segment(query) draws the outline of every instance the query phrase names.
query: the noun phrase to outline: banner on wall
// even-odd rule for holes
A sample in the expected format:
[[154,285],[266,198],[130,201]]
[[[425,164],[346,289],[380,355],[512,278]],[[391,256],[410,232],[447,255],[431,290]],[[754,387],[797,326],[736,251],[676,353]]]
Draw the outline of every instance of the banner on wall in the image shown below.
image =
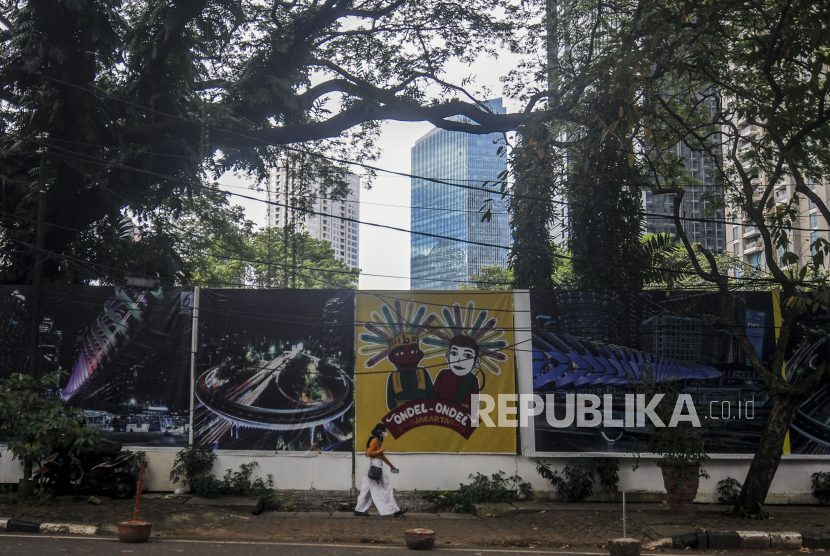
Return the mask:
[[384,423],[390,433],[384,444],[390,452],[451,452],[516,453],[516,428],[474,426],[472,404],[478,395],[515,394],[515,363],[513,355],[513,298],[511,292],[490,293],[467,291],[437,292],[383,292],[357,292],[356,313],[356,371],[358,439],[368,438],[375,424]]
[[[193,291],[185,288],[165,287],[152,291],[121,287],[55,286],[46,285],[41,295],[41,316],[38,335],[39,373],[63,372],[63,378],[48,395],[59,397],[85,410],[88,426],[99,427],[105,437],[125,444],[147,446],[179,446],[188,444],[189,426],[189,371]],[[28,362],[31,295],[28,286],[2,286],[0,290],[0,378],[7,378],[13,373],[28,373]]]
[[[632,419],[636,385],[647,372],[657,382],[676,380],[682,394],[687,394],[691,408],[683,407],[683,415],[694,414],[708,423],[705,434],[708,453],[754,454],[773,402],[765,385],[751,367],[735,336],[704,316],[720,313],[720,297],[716,294],[673,292],[616,292],[558,291],[531,293],[532,341],[532,368],[522,368],[520,372],[532,374],[532,392],[545,400],[545,410],[534,417],[524,443],[527,455],[547,455],[578,452],[613,453],[638,452],[644,450],[646,436],[653,424]],[[777,292],[734,293],[729,300],[730,317],[746,330],[748,338],[763,361],[769,362],[773,356],[783,311]],[[801,407],[783,447],[784,453],[830,455],[830,388],[824,387]],[[785,377],[791,381],[823,361],[829,329],[826,316],[801,319],[787,348]],[[589,399],[599,402],[595,409],[599,419],[581,423],[571,417],[581,412]]]
[[286,451],[351,451],[354,424],[353,339],[354,304],[353,290],[253,290],[201,289],[200,296],[197,376],[195,385],[196,405],[194,428],[196,442],[222,449]]

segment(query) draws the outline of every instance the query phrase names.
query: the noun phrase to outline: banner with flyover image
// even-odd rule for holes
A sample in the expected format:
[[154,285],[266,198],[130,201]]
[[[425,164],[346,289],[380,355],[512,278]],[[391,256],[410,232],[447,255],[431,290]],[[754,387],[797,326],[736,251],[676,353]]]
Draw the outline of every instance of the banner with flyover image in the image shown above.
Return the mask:
[[285,451],[351,451],[354,421],[353,340],[354,298],[352,290],[246,290],[202,289],[200,293],[198,356],[195,390],[196,404],[194,424],[195,442],[221,449]]
[[[42,374],[60,372],[63,378],[46,395],[61,398],[86,411],[87,425],[101,429],[104,437],[130,445],[147,446],[187,446],[189,434],[189,403],[190,347],[193,293],[191,289],[167,287],[151,290],[122,287],[64,286],[45,285],[41,295],[41,314],[38,320],[38,372]],[[7,378],[13,373],[29,373],[31,294],[29,286],[1,286],[0,291],[0,378]]]
[[[754,372],[734,335],[716,325],[711,317],[721,310],[718,294],[693,292],[654,292],[554,291],[531,293],[532,341],[532,369],[522,368],[519,372],[532,374],[533,393],[545,399],[545,410],[533,418],[532,440],[524,445],[529,456],[569,453],[634,453],[645,451],[645,440],[650,426],[625,417],[627,409],[631,415],[637,384],[647,372],[655,382],[676,381],[680,392],[691,396],[696,414],[706,425],[707,452],[714,454],[753,454],[764,428],[772,402],[763,380]],[[765,363],[772,358],[784,306],[776,292],[733,293],[729,299],[730,318],[744,328],[750,341]],[[830,393],[825,386],[803,405],[791,428],[783,452],[795,454],[830,455]],[[796,381],[803,371],[820,364],[827,351],[828,323],[826,314],[802,318],[787,347],[786,374],[788,380]],[[577,411],[567,405],[585,404],[588,396],[600,401],[601,420],[585,426],[567,418]]]

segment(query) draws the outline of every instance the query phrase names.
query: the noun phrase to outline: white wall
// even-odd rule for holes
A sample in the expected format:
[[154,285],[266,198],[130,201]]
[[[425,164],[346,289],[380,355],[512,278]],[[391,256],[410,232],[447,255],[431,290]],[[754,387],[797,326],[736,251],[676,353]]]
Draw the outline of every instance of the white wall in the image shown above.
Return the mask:
[[[536,491],[551,494],[551,484],[540,477],[535,469],[537,458],[501,454],[417,454],[389,453],[388,458],[401,470],[400,474],[391,475],[393,486],[399,490],[455,490],[461,484],[470,482],[469,475],[479,473],[490,476],[502,470],[507,476],[518,475]],[[213,473],[220,478],[228,468],[237,470],[242,463],[258,461],[257,474],[262,477],[272,473],[277,490],[349,490],[352,485],[352,454],[311,452],[298,453],[219,450]],[[816,471],[830,471],[830,462],[799,456],[784,456],[766,502],[770,504],[814,504],[818,502],[811,494],[810,475]],[[665,493],[660,472],[649,457],[640,458],[639,468],[633,472],[634,457],[619,457],[620,489],[632,493]],[[751,460],[746,458],[721,458],[709,460],[704,467],[711,478],[701,479],[697,502],[705,503],[717,501],[716,485],[722,478],[731,477],[743,482]],[[146,487],[152,491],[171,491],[176,487],[168,480],[177,448],[150,448],[130,447],[131,450],[143,450],[147,454],[145,476]],[[16,483],[22,476],[22,467],[4,447],[0,444],[0,483]],[[366,457],[358,453],[356,463],[358,488],[365,472]],[[569,458],[542,458],[561,473]]]
[[7,450],[5,444],[0,444],[0,484],[7,483],[17,483],[23,476],[23,471],[21,463],[19,460],[13,458],[13,454]]
[[[217,460],[214,465],[213,472],[218,477],[223,476],[227,469],[238,470],[241,464],[256,461],[258,465],[254,473],[264,479],[269,473],[273,476],[275,488],[289,490],[347,490],[351,488],[351,454],[345,453],[301,452],[303,453],[217,450]],[[148,463],[145,478],[150,491],[172,491],[176,486],[168,479],[177,450],[173,448],[151,448],[129,447],[130,450],[145,450]]]
[[[221,477],[227,469],[239,470],[240,464],[256,460],[258,464],[255,474],[263,478],[269,474],[273,475],[276,489],[295,490],[350,490],[352,483],[352,459],[350,453],[333,453],[311,452],[298,453],[216,450],[218,457],[213,470],[216,477]],[[172,491],[176,486],[168,479],[178,448],[132,447],[124,448],[134,451],[142,451],[146,452],[145,484],[150,491]],[[22,476],[22,467],[18,460],[13,460],[10,453],[0,444],[0,483],[17,483]]]
[[[503,470],[507,476],[519,475],[524,482],[529,482],[535,491],[550,493],[552,489],[550,483],[539,476],[535,469],[537,458],[528,458],[523,456],[480,454],[397,454],[389,453],[388,458],[401,470],[400,474],[391,476],[394,488],[401,490],[454,490],[460,483],[470,483],[469,475],[479,472],[488,476]],[[795,456],[784,456],[773,482],[767,504],[816,504],[817,500],[811,494],[810,474],[818,470],[830,470],[830,462]],[[634,457],[619,458],[620,490],[635,493],[665,493],[660,469],[654,465],[654,459],[640,458],[638,470],[633,471]],[[742,482],[746,475],[751,459],[714,459],[707,462],[705,468],[711,479],[702,479],[696,501],[702,503],[717,502],[716,483],[729,476]],[[561,472],[569,458],[543,458],[553,468]],[[365,465],[360,456],[357,461],[358,469],[362,471]]]

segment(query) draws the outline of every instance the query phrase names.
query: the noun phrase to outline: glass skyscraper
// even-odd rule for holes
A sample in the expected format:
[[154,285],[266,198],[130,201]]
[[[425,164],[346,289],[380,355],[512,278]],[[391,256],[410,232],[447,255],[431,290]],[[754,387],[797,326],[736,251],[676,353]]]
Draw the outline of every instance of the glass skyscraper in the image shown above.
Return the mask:
[[[501,200],[500,190],[492,185],[507,168],[505,156],[497,154],[498,147],[504,144],[503,134],[495,133],[479,135],[435,129],[418,139],[411,151],[412,170],[411,193],[411,230],[460,240],[444,239],[412,233],[411,238],[411,289],[456,289],[483,267],[496,265],[506,268],[509,243],[507,204]],[[488,199],[492,199],[492,220],[482,223],[480,210]],[[501,99],[487,101],[491,109],[497,113],[505,113]],[[482,191],[464,187],[481,188],[489,181],[491,191]],[[474,245],[463,241],[480,242],[494,246]],[[422,178],[430,178],[449,183],[437,183]]]

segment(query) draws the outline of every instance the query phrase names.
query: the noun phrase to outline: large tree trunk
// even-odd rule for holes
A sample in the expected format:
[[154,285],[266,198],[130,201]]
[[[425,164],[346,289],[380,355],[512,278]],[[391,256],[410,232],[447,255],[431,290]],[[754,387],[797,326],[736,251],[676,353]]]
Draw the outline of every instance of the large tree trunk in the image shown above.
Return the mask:
[[760,511],[760,506],[764,503],[780,462],[787,432],[802,402],[780,393],[774,397],[773,407],[768,419],[754,458],[751,463],[736,506],[736,511],[747,513],[756,513]]

